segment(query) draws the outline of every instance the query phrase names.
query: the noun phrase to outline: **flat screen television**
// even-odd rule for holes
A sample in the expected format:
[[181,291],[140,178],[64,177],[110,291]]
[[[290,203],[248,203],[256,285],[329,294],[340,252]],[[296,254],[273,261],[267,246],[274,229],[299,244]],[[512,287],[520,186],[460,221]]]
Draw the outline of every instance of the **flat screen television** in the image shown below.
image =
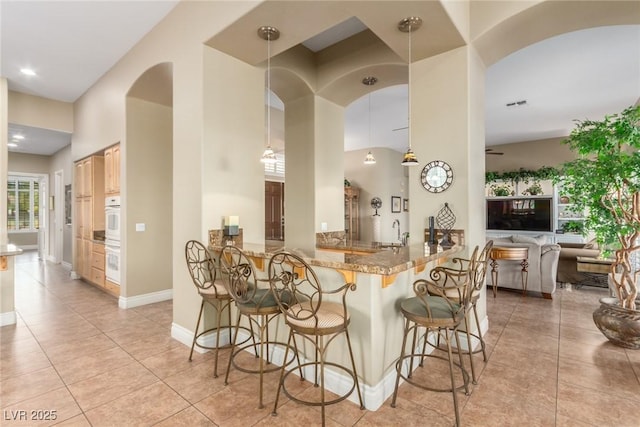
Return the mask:
[[552,198],[507,198],[503,199],[487,199],[487,230],[537,231],[549,232],[553,231],[552,216]]

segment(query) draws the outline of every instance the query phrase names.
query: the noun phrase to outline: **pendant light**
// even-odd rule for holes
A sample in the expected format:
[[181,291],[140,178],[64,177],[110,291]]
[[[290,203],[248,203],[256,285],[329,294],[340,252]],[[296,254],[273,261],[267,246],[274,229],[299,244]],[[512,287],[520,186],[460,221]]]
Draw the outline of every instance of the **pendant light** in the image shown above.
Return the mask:
[[416,156],[412,150],[411,143],[411,65],[412,59],[411,55],[412,51],[412,31],[419,29],[422,24],[422,19],[419,17],[409,17],[400,21],[398,25],[398,29],[403,32],[408,32],[409,46],[408,54],[409,52],[408,65],[408,148],[404,156],[401,164],[404,166],[414,166],[419,164]]
[[[369,143],[371,143],[371,92],[369,92],[368,97],[368,115],[369,137]],[[371,86],[377,83],[377,78],[372,76],[364,77],[362,81],[363,85]],[[375,164],[376,160],[371,151],[369,151],[365,158],[364,163],[368,165],[371,164]]]
[[277,162],[275,154],[271,146],[271,104],[270,100],[271,96],[271,92],[270,88],[271,82],[271,52],[270,47],[272,40],[277,40],[281,34],[277,28],[269,26],[262,26],[257,30],[258,36],[267,41],[267,97],[268,95],[267,104],[267,146],[261,158],[261,162],[269,164],[273,164]]

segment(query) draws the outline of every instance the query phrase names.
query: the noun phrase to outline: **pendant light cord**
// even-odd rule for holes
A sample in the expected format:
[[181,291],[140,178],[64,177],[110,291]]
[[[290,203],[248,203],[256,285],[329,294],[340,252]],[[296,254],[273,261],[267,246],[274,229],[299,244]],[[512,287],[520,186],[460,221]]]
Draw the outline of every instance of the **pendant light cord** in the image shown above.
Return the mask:
[[409,149],[411,150],[412,147],[411,142],[411,60],[412,60],[411,56],[412,48],[412,25],[413,24],[409,23],[409,32],[408,30],[409,38],[409,52],[408,75],[408,135]]
[[270,49],[271,41],[271,37],[269,34],[267,42],[268,57],[267,60],[267,147],[271,150],[271,143],[270,145],[271,135],[271,104],[270,106],[271,92],[270,88],[271,82],[271,47]]

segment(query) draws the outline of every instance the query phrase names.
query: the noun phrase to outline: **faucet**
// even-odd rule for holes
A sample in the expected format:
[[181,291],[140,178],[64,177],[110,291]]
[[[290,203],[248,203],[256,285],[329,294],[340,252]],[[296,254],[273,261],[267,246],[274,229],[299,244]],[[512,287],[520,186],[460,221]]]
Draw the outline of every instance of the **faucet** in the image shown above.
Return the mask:
[[400,241],[401,239],[400,223],[398,219],[395,219],[393,222],[392,228],[396,229],[396,225],[397,223],[398,232],[398,236],[397,240]]
[[409,232],[406,232],[402,233],[402,246],[407,246],[409,237]]

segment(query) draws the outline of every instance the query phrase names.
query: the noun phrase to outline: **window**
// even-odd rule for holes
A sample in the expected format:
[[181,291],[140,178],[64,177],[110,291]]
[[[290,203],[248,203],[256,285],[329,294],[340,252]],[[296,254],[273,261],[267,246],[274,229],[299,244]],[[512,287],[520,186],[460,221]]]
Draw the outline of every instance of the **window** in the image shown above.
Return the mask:
[[39,209],[40,205],[39,188],[39,182],[37,177],[11,176],[8,177],[8,183],[7,194],[8,198],[7,205],[7,225],[8,231],[35,231],[40,228],[39,219]]
[[278,162],[272,164],[266,163],[264,165],[265,174],[272,177],[280,177],[284,178],[285,174],[285,158],[283,154],[276,153],[275,155]]

